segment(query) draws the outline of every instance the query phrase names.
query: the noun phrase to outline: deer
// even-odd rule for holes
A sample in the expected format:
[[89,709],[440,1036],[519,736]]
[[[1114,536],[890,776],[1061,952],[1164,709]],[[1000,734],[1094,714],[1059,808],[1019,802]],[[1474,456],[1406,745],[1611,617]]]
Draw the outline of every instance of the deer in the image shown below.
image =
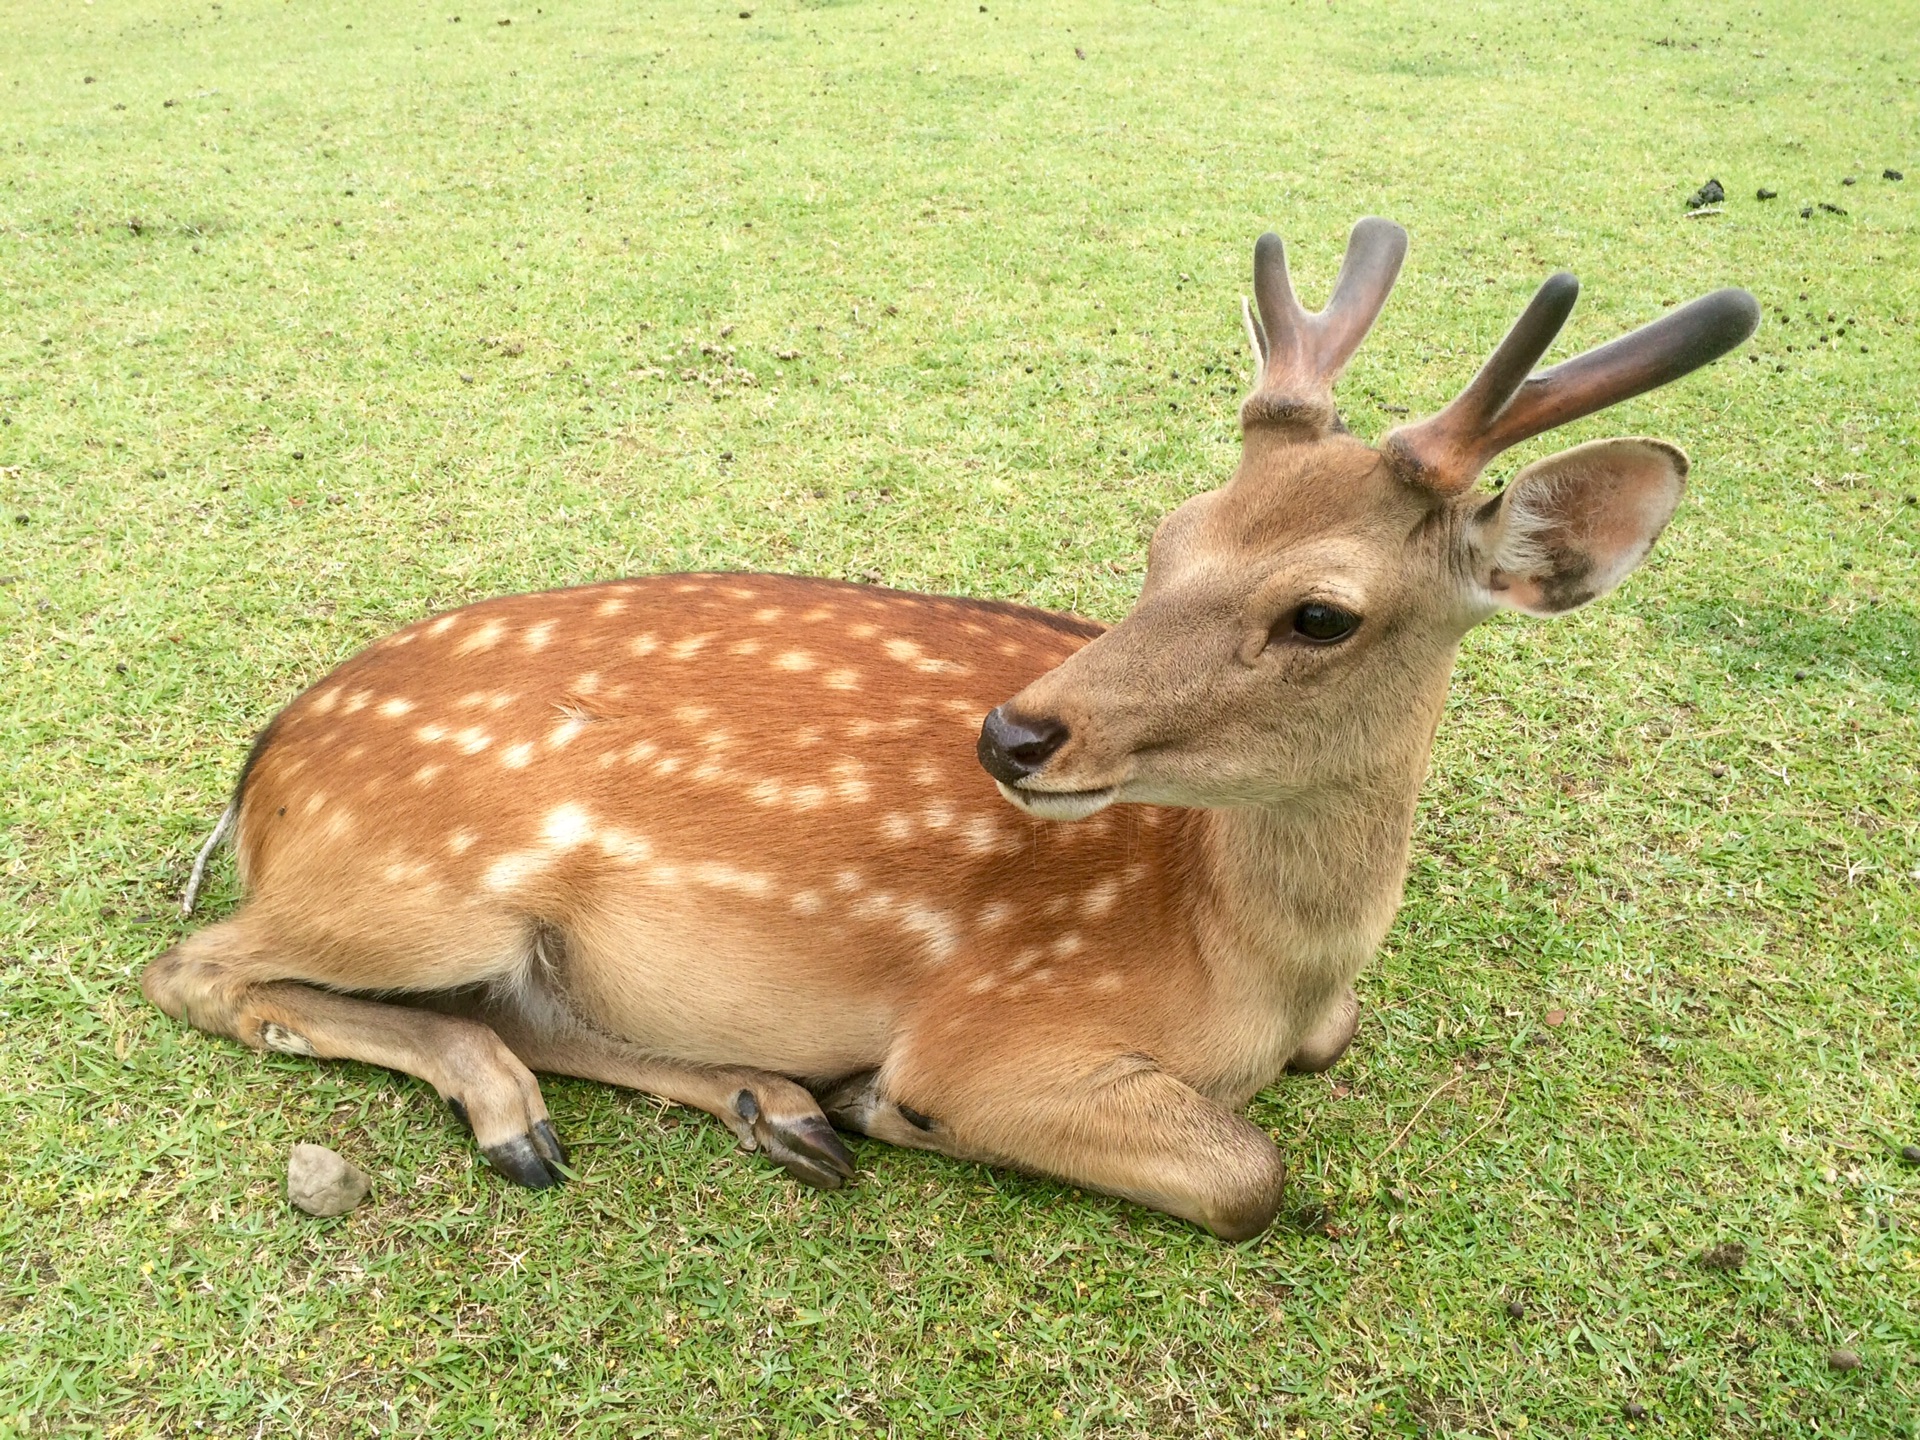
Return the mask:
[[1466,388],[1440,411],[1366,444],[1341,422],[1332,386],[1383,308],[1407,252],[1404,229],[1373,217],[1355,225],[1326,308],[1304,311],[1275,234],[1255,244],[1252,305],[1240,305],[1255,364],[1236,471],[1167,514],[1151,537],[1140,598],[1113,627],[1015,604],[764,573],[660,574],[486,600],[412,623],[356,654],[292,701],[257,735],[226,813],[244,903],[150,962],[142,992],[172,1018],[266,1052],[369,1062],[429,1083],[501,1175],[543,1189],[572,1172],[535,1074],[582,1077],[705,1111],[802,1183],[836,1190],[856,1175],[844,1133],[1036,1174],[1166,1212],[1233,1242],[1259,1235],[1280,1207],[1288,1167],[1246,1107],[1282,1074],[1322,1072],[1346,1051],[1359,1023],[1355,978],[1384,940],[1402,899],[1416,808],[1462,636],[1499,610],[1556,616],[1608,594],[1645,557],[1682,500],[1688,457],[1661,439],[1598,439],[1528,463],[1495,492],[1475,488],[1484,467],[1509,447],[1685,375],[1737,347],[1759,323],[1752,295],[1722,288],[1579,357],[1536,371],[1579,294],[1572,274],[1551,275]]

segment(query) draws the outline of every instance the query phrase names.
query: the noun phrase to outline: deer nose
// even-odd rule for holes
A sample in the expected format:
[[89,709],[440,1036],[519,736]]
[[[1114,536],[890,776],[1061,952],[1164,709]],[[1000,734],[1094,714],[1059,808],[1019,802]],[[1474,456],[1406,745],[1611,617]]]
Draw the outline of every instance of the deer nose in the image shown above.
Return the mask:
[[1032,722],[1010,718],[998,706],[985,717],[977,747],[979,762],[996,780],[1012,785],[1037,773],[1068,739],[1069,731],[1060,721],[1049,719]]

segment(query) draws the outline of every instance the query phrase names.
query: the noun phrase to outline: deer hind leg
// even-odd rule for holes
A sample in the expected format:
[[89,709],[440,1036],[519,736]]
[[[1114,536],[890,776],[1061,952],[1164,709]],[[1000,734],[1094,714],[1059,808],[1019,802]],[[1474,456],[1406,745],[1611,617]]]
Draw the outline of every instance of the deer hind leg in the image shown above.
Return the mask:
[[1251,1123],[1159,1069],[1145,1056],[1121,1054],[1078,1075],[1044,1075],[1028,1063],[999,1066],[971,1055],[963,1072],[947,1074],[911,1061],[852,1078],[823,1097],[829,1114],[841,1125],[885,1141],[983,1163],[1006,1164],[1141,1203],[1190,1221],[1227,1240],[1243,1240],[1264,1231],[1279,1206],[1286,1169],[1270,1138]]
[[[245,909],[232,919],[185,938],[151,963],[141,979],[145,997],[173,1018],[261,1050],[360,1061],[406,1072],[430,1083],[472,1133],[494,1167],[520,1184],[539,1189],[559,1183],[566,1158],[533,1075],[491,1029],[476,1020],[342,993],[330,987],[364,982],[367,967],[281,943],[253,913]],[[382,978],[404,988],[408,976],[382,973]]]
[[817,1188],[838,1189],[855,1174],[853,1160],[811,1093],[796,1082],[768,1071],[742,1066],[709,1066],[663,1058],[578,1023],[556,1002],[535,990],[510,998],[493,993],[465,999],[528,1068],[633,1089],[712,1114],[731,1130],[745,1150],[760,1152],[802,1181]]

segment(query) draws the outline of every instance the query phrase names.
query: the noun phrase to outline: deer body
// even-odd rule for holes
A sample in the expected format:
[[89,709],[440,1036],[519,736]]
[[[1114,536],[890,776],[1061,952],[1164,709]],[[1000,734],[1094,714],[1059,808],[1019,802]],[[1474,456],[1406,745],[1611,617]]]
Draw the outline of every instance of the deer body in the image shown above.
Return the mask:
[[1593,598],[1637,562],[1673,507],[1685,461],[1653,441],[1581,447],[1520,475],[1504,501],[1449,492],[1448,464],[1485,440],[1486,426],[1454,409],[1373,449],[1332,426],[1321,392],[1391,283],[1398,230],[1364,221],[1326,317],[1290,317],[1269,257],[1260,270],[1262,382],[1246,409],[1247,453],[1232,484],[1182,505],[1156,535],[1141,602],[1117,629],[1020,607],[772,575],[660,576],[489,601],[411,625],[357,655],[296,700],[262,733],[237,791],[236,855],[251,899],[233,918],[187,938],[150,966],[142,987],[168,1013],[261,1048],[390,1064],[434,1083],[501,1170],[528,1185],[553,1184],[565,1161],[531,1071],[584,1075],[704,1108],[805,1181],[836,1187],[853,1167],[832,1126],[967,1158],[1019,1165],[1143,1201],[1238,1239],[1267,1224],[1285,1175],[1271,1141],[1237,1112],[1279,1072],[1330,1065],[1354,1032],[1353,978],[1389,928],[1400,898],[1414,807],[1460,634],[1503,602],[1545,613]]

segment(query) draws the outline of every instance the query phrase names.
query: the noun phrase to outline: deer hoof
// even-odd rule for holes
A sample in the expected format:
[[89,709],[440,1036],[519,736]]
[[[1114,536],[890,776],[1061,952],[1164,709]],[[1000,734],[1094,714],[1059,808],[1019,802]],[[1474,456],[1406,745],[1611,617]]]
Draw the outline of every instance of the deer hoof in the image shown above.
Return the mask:
[[824,1117],[816,1114],[781,1121],[763,1115],[754,1127],[758,1148],[797,1179],[814,1187],[831,1190],[841,1188],[855,1173],[853,1157]]
[[533,1136],[521,1135],[496,1145],[484,1147],[483,1152],[496,1170],[522,1186],[534,1189],[545,1189],[561,1184],[563,1177],[559,1169],[559,1146],[550,1124],[542,1121],[535,1131],[546,1130],[546,1142],[554,1151],[551,1160],[543,1155]]

